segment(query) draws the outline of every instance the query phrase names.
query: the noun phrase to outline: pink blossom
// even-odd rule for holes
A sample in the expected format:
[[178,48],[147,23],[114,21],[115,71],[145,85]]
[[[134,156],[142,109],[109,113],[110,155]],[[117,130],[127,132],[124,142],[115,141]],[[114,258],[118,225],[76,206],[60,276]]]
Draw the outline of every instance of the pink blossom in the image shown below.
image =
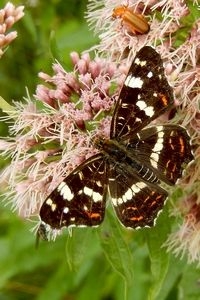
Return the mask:
[[17,36],[17,32],[15,31],[7,33],[8,31],[14,24],[15,23],[24,16],[24,11],[23,13],[24,7],[25,6],[21,6],[15,7],[12,3],[8,2],[3,9],[0,10],[0,57],[2,56],[4,52],[4,48],[10,44]]
[[[96,121],[96,117],[103,112],[109,114],[113,106],[114,94],[110,92],[115,65],[99,58],[92,61],[88,53],[80,56],[74,52],[71,56],[75,64],[73,72],[67,72],[57,61],[53,66],[53,76],[43,73],[39,73],[40,78],[45,82],[37,86],[36,93],[34,101],[28,97],[25,104],[18,102],[14,103],[16,111],[11,114],[15,121],[10,125],[10,132],[14,137],[1,142],[0,145],[2,155],[11,157],[11,163],[3,172],[1,178],[2,182],[8,181],[8,189],[5,193],[4,198],[6,202],[12,202],[13,207],[18,210],[20,215],[24,217],[29,217],[36,214],[44,199],[72,170],[86,159],[98,151],[92,147],[91,138],[97,134],[108,135],[110,124],[110,119]],[[43,103],[42,109],[38,108]],[[6,119],[10,121],[8,116]]]
[[200,206],[197,201],[197,195],[193,195],[181,202],[180,207],[184,218],[182,223],[176,232],[170,234],[164,246],[166,246],[168,250],[173,252],[176,256],[180,256],[182,259],[185,255],[187,258],[189,263],[197,262],[198,266],[200,265],[200,210]]

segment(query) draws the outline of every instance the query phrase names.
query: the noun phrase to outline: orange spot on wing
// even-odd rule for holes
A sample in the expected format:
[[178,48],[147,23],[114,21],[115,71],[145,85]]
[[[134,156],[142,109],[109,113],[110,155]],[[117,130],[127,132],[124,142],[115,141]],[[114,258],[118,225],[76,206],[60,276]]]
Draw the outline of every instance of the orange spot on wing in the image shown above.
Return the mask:
[[155,201],[153,201],[150,205],[150,207],[152,207],[158,203]]
[[185,152],[185,146],[184,141],[182,137],[179,137],[180,146],[181,148],[180,147],[180,152],[183,153]]
[[142,216],[138,216],[140,217],[134,217],[130,218],[130,220],[135,221],[140,221],[144,219],[144,217]]
[[159,93],[160,99],[165,107],[166,106],[168,105],[168,100],[164,94],[160,94]]
[[89,218],[94,219],[98,219],[99,218],[100,220],[101,217],[99,213],[86,212],[86,214],[87,214]]

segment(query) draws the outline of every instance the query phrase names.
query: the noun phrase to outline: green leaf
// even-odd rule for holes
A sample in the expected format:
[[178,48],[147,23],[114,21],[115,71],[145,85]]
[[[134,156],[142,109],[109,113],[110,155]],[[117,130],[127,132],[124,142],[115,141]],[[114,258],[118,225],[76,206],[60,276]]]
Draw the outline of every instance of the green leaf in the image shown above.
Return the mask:
[[[178,287],[178,295],[179,295],[178,299],[184,299],[195,300],[200,298],[200,270],[196,263],[189,265],[186,264],[186,261],[185,263],[185,267],[181,277],[180,276],[180,281]],[[183,271],[183,268],[180,270]]]
[[[81,266],[86,269],[90,266],[85,266],[84,264],[89,261],[87,258],[91,258],[97,254],[99,250],[100,249],[98,240],[93,228],[75,228],[68,236],[66,247],[66,256],[67,260],[70,270],[74,270],[72,271],[78,270],[80,266]],[[85,271],[82,272],[85,273]]]
[[173,40],[174,40],[173,45],[177,48],[184,43],[185,43],[186,40],[191,34],[192,29],[195,25],[199,18],[199,9],[198,5],[194,5],[194,1],[187,1],[187,6],[189,10],[189,13],[181,18],[180,20],[180,24],[179,29],[175,32]]
[[12,116],[15,111],[15,108],[11,105],[4,99],[2,99],[4,98],[0,96],[0,110],[1,108],[3,112],[9,114],[7,115],[11,115]]
[[132,263],[133,257],[130,251],[127,243],[124,237],[125,235],[123,231],[122,227],[116,217],[107,210],[107,217],[103,225],[101,225],[98,231],[100,238],[102,247],[105,255],[111,265],[116,272],[120,274],[125,281],[126,285],[131,285],[133,277],[132,267]]
[[[168,271],[165,279],[163,283],[162,288],[157,296],[157,299],[162,300],[160,299],[165,299],[169,300],[173,299],[177,299],[177,296],[179,288],[179,284],[182,273],[186,264],[185,261],[181,260],[178,258],[170,254],[170,258],[169,262]],[[188,298],[183,298],[186,299],[190,299]]]
[[149,229],[148,232],[146,231],[147,244],[149,249],[150,259],[151,263],[152,281],[152,285],[149,292],[149,299],[155,300],[161,289],[167,273],[169,264],[169,255],[166,251],[166,248],[162,247],[162,246],[165,241],[170,230],[168,214],[166,212],[166,208],[164,213],[163,211],[162,214],[159,218],[157,223],[155,227]]
[[[72,284],[73,280],[73,275],[69,271],[65,260],[64,259],[62,264],[58,264],[58,268],[54,270],[53,274],[52,275],[47,282],[47,283],[43,288],[37,300],[41,300],[52,299],[57,300],[64,299],[67,292]],[[66,278],[65,279],[65,280],[62,279]]]

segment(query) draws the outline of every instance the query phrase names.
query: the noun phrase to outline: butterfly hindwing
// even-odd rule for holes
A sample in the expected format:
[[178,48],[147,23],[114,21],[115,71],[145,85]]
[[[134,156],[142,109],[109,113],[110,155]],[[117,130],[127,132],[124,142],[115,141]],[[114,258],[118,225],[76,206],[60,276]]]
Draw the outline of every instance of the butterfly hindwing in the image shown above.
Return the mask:
[[137,134],[134,138],[130,139],[127,147],[127,151],[130,151],[137,159],[138,163],[143,164],[147,167],[151,169],[157,177],[166,183],[173,186],[176,182],[182,175],[185,165],[189,163],[193,158],[191,151],[190,139],[188,134],[186,130],[182,126],[170,124],[171,125],[165,125],[153,126],[144,129]]
[[126,227],[133,228],[137,228],[147,226],[153,226],[155,222],[158,213],[162,208],[167,197],[168,193],[158,185],[152,183],[148,183],[142,180],[135,174],[128,171],[126,172],[122,172],[114,167],[110,172],[109,189],[112,203],[118,218],[122,224]]

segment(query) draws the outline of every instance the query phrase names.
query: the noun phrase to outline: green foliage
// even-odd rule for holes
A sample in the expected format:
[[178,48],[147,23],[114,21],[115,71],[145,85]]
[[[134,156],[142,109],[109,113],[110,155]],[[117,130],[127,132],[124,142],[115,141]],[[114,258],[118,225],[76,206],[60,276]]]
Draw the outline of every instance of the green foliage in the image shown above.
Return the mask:
[[162,213],[161,217],[159,218],[157,226],[149,230],[147,237],[147,243],[148,245],[151,264],[152,280],[152,284],[149,295],[149,299],[160,299],[161,294],[159,297],[157,297],[161,290],[162,290],[162,286],[165,279],[168,268],[169,260],[169,255],[170,254],[166,253],[166,249],[161,247],[165,241],[170,228],[168,220],[168,214],[166,213]]
[[[25,87],[28,87],[30,94],[34,93],[36,85],[40,81],[37,77],[38,72],[41,71],[52,73],[51,66],[55,59],[62,60],[69,66],[71,66],[69,52],[74,51],[80,52],[90,47],[94,42],[93,34],[88,28],[84,19],[84,13],[86,6],[86,0],[81,0],[53,1],[38,1],[37,5],[32,7],[25,4],[25,16],[18,22],[14,26],[12,30],[17,30],[18,34],[17,38],[9,47],[1,60],[0,77],[1,95],[6,101],[17,100],[21,100],[26,94]],[[20,3],[13,1],[14,4]]]
[[119,225],[116,217],[111,214],[107,213],[108,214],[107,221],[100,227],[99,232],[100,232],[99,237],[101,242],[102,248],[106,257],[114,270],[124,279],[126,286],[130,286],[132,282],[133,278],[133,270],[129,267],[132,263],[133,258],[127,243],[122,229]]
[[199,19],[199,7],[196,5],[194,5],[193,1],[187,1],[187,5],[189,9],[189,13],[185,16],[181,18],[180,22],[181,26],[175,34],[174,37],[174,47],[178,47],[177,48],[186,41],[186,39],[190,36],[192,28],[198,25],[194,25]]
[[196,266],[188,265],[185,260],[181,261],[166,252],[162,245],[169,230],[169,218],[166,210],[161,215],[155,228],[147,228],[137,231],[127,230],[123,228],[109,208],[104,222],[98,229],[92,228],[76,228],[69,234],[66,229],[61,236],[57,238],[55,242],[40,242],[39,247],[35,248],[35,237],[30,230],[34,224],[28,223],[11,213],[9,209],[2,207],[0,218],[0,268],[1,272],[0,281],[0,299],[14,300],[19,299],[35,299],[39,300],[54,299],[93,299],[97,300],[106,299],[112,299],[161,300],[198,299],[199,291],[199,271]]

